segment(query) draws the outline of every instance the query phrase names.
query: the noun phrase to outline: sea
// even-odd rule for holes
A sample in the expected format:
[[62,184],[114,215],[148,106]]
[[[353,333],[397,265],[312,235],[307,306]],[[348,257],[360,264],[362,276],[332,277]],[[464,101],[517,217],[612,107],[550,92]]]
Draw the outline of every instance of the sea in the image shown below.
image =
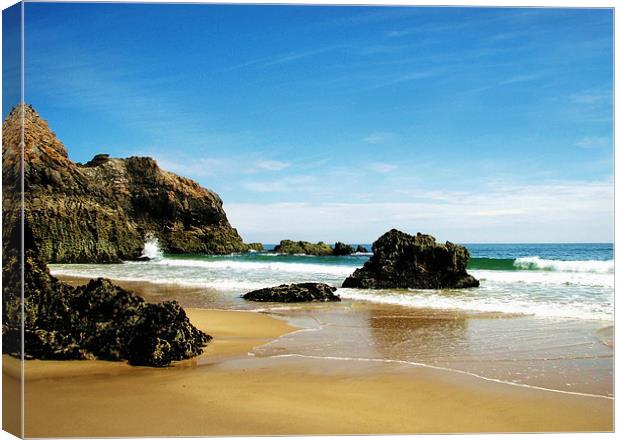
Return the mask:
[[[596,320],[612,320],[614,315],[614,274],[613,245],[609,243],[580,243],[576,244],[465,244],[471,255],[467,271],[481,281],[480,288],[457,290],[379,290],[339,289],[337,294],[346,299],[421,308],[503,313]],[[148,262],[127,262],[123,264],[55,264],[49,266],[54,274],[89,278],[102,277],[126,281],[139,281],[211,289],[229,297],[233,303],[242,294],[251,290],[293,282],[323,282],[339,288],[346,277],[370,259],[371,253],[358,253],[347,256],[284,255],[271,252],[275,245],[265,245],[266,251],[217,256],[190,254],[173,255],[163,254],[155,240],[145,243],[144,255],[153,259]],[[367,249],[371,250],[371,244],[361,244]],[[238,300],[240,309],[245,302]]]
[[[370,290],[340,288],[344,279],[368,260],[372,253],[358,253],[347,256],[282,255],[272,251],[274,245],[265,245],[266,251],[216,256],[190,254],[172,255],[162,253],[156,239],[145,242],[144,253],[151,261],[116,264],[49,264],[53,274],[67,280],[101,277],[113,279],[144,296],[148,301],[177,300],[185,307],[254,311],[285,320],[300,329],[255,348],[248,354],[257,358],[318,358],[351,363],[351,368],[385,363],[404,367],[431,367],[516,386],[613,399],[614,251],[611,243],[547,244],[465,244],[471,255],[467,271],[480,281],[480,288],[431,290],[399,289]],[[287,283],[310,281],[328,283],[336,288],[343,302],[302,304],[256,303],[243,300],[240,295],[255,289]],[[372,245],[362,243],[369,251]]]

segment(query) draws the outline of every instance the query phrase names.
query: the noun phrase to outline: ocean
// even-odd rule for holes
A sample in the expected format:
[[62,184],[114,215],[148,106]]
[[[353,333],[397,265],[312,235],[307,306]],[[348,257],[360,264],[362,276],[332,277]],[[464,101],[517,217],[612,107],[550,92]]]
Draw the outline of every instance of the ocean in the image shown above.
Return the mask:
[[[459,290],[376,290],[340,289],[336,292],[344,299],[417,308],[487,313],[491,312],[548,317],[611,321],[614,315],[614,268],[612,244],[465,244],[471,255],[467,270],[482,283],[479,288]],[[54,264],[49,267],[55,275],[86,277],[104,277],[124,281],[136,281],[201,288],[217,292],[221,297],[220,303],[230,308],[248,308],[248,304],[238,296],[250,290],[286,283],[314,281],[339,287],[345,278],[369,259],[371,253],[327,257],[300,255],[282,255],[269,252],[255,252],[244,254],[218,256],[196,255],[163,255],[155,241],[145,243],[144,254],[152,258],[150,262],[128,262],[121,264]],[[371,249],[371,244],[362,244],[366,249]],[[267,245],[266,250],[272,249],[274,245]]]
[[513,385],[610,398],[613,394],[614,265],[612,244],[465,244],[471,255],[468,271],[480,281],[480,288],[456,290],[387,290],[337,289],[343,302],[300,304],[257,303],[243,300],[240,295],[250,290],[286,283],[310,281],[322,282],[339,287],[345,278],[369,259],[370,253],[342,256],[281,255],[268,251],[219,256],[163,254],[154,240],[145,244],[144,254],[152,261],[115,264],[50,264],[52,273],[74,283],[73,278],[108,277],[154,302],[175,299],[185,307],[256,311],[282,319],[301,329],[253,349],[249,355],[267,358],[294,357],[350,360],[357,366],[379,362],[444,369]]

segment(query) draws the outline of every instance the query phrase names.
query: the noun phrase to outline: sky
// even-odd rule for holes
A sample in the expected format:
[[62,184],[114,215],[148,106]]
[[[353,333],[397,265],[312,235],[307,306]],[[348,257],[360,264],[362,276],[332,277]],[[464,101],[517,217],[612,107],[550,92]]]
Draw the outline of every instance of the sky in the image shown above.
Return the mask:
[[[369,243],[392,227],[411,233],[420,232],[460,243],[509,242],[612,242],[613,236],[613,14],[611,9],[268,6],[264,5],[76,4],[25,3],[25,98],[50,124],[75,161],[84,162],[100,152],[117,157],[140,155],[153,156],[162,168],[192,178],[221,196],[230,221],[246,241],[273,243],[285,239]],[[4,118],[11,106],[4,103]]]

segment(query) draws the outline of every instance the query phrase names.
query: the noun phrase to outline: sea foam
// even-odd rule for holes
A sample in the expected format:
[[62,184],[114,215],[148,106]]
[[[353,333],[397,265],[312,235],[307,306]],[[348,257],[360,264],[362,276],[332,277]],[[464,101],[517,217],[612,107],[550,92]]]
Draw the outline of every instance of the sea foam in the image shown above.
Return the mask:
[[556,271],[563,272],[575,272],[598,273],[605,274],[610,273],[614,273],[614,260],[578,260],[570,261],[543,259],[537,256],[530,257],[523,257],[515,259],[514,266],[519,269],[534,270]]

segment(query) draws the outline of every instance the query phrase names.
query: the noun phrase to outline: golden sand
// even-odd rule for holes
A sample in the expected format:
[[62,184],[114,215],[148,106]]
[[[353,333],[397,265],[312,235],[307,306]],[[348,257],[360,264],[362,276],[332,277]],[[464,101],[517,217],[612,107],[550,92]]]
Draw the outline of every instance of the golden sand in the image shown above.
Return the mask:
[[[100,436],[163,436],[414,433],[583,431],[612,431],[613,400],[580,396],[523,388],[487,381],[462,374],[417,367],[388,364],[294,358],[255,358],[247,354],[251,348],[295,329],[284,322],[259,313],[189,309],[188,313],[193,323],[215,337],[203,356],[163,369],[132,367],[120,362],[88,361],[26,361],[26,396],[25,435],[29,437]],[[19,362],[4,355],[3,362],[5,418],[17,409],[6,391],[18,391]]]

